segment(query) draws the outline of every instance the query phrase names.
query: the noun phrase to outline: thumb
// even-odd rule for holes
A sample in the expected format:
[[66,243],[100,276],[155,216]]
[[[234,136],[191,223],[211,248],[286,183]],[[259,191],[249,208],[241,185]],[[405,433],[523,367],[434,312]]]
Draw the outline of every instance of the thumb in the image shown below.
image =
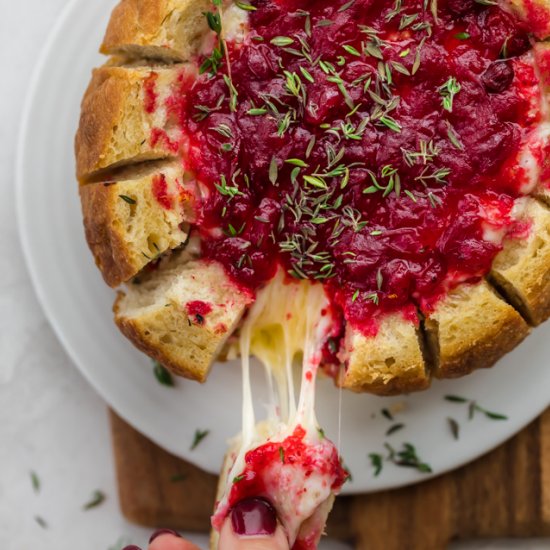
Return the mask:
[[253,498],[241,502],[233,508],[230,515],[226,520],[221,530],[218,550],[289,550],[289,544],[284,531],[277,519],[275,509],[264,499]]

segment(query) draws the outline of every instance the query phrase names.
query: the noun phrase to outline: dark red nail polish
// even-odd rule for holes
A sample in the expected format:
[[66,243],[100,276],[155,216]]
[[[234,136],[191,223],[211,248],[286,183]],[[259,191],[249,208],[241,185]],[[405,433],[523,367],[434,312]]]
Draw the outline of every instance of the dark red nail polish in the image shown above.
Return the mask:
[[138,546],[134,545],[129,545],[122,549],[125,550],[141,550]]
[[231,519],[234,532],[239,535],[249,536],[262,535],[271,535],[275,532],[277,524],[277,519],[275,510],[270,503],[262,499],[257,498],[253,498],[238,503],[232,510],[231,515]]
[[157,529],[151,536],[149,540],[149,544],[151,544],[154,540],[160,536],[165,534],[169,534],[179,538],[181,538],[181,537],[176,531],[169,529]]

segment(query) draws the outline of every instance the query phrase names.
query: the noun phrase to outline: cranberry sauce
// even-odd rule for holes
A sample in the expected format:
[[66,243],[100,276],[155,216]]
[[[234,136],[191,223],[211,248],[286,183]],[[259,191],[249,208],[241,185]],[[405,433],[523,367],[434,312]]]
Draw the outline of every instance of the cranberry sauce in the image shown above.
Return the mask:
[[469,0],[426,2],[419,0],[380,2],[369,0],[255,0],[249,13],[249,31],[243,43],[226,43],[228,63],[220,54],[216,68],[206,59],[206,70],[187,93],[180,122],[190,143],[184,163],[207,188],[198,213],[204,256],[220,261],[237,283],[254,290],[272,278],[278,265],[292,277],[323,282],[333,303],[354,325],[368,331],[377,311],[411,311],[418,305],[428,310],[452,285],[486,275],[501,245],[483,238],[487,223],[506,232],[515,198],[520,194],[514,163],[524,135],[539,121],[536,106],[538,85],[528,52],[529,38],[512,17],[496,7]]

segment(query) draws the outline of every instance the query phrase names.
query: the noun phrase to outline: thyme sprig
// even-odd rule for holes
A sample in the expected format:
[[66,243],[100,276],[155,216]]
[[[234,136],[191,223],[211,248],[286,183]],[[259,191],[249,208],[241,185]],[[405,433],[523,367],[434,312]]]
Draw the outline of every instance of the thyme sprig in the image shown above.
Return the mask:
[[391,445],[387,441],[384,445],[387,451],[386,455],[379,453],[369,453],[368,455],[373,471],[374,477],[379,476],[382,471],[385,462],[389,462],[399,467],[413,468],[422,473],[432,473],[433,471],[431,466],[420,458],[414,445],[407,442],[403,443],[401,449],[397,450]]
[[508,420],[508,416],[500,413],[494,412],[482,407],[478,404],[476,400],[466,398],[461,396],[453,395],[446,395],[445,400],[453,403],[464,404],[468,404],[468,416],[469,420],[472,420],[477,412],[482,413],[487,418],[493,420]]

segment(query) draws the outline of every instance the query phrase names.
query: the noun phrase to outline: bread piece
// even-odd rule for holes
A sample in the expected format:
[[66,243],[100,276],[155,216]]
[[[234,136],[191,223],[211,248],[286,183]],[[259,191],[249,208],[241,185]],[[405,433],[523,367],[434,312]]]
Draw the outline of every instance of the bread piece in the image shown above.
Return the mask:
[[486,281],[475,284],[463,284],[448,293],[437,305],[434,312],[427,317],[425,324],[428,340],[435,363],[435,376],[439,378],[456,378],[467,374],[478,368],[488,368],[522,341],[528,334],[530,329],[519,313],[496,294]]
[[107,284],[115,287],[135,276],[140,271],[152,260],[168,250],[176,248],[186,240],[188,232],[185,222],[191,222],[194,218],[193,206],[195,194],[194,182],[186,182],[182,167],[176,162],[150,173],[146,173],[133,179],[110,183],[98,183],[81,186],[80,192],[86,237],[96,262]]
[[136,58],[161,59],[168,61],[178,61],[189,60],[198,52],[203,38],[209,32],[204,12],[213,9],[210,0],[122,0],[113,11],[101,48],[101,52],[109,55],[120,54]]
[[531,324],[538,325],[550,317],[550,211],[534,199],[524,199],[520,202],[521,212],[519,219],[530,225],[525,230],[528,234],[522,234],[515,238],[510,238],[505,241],[504,248],[495,259],[491,274],[491,280],[507,299]]
[[550,36],[550,0],[501,0],[500,5],[515,15],[526,24],[527,29],[535,35],[538,39],[544,40]]
[[105,66],[95,70],[90,84],[83,99],[79,126],[75,143],[77,163],[77,177],[81,182],[98,181],[106,170],[141,161],[171,157],[177,155],[180,138],[178,130],[173,130],[171,135],[162,133],[168,131],[169,115],[165,106],[165,100],[188,69],[181,66],[168,69],[131,68],[111,66]]
[[236,286],[227,276],[222,266],[214,262],[189,259],[189,254],[185,251],[175,255],[164,265],[146,275],[140,276],[140,285],[130,285],[125,292],[120,292],[114,306],[115,320],[121,331],[141,350],[164,365],[176,374],[202,382],[206,380],[210,367],[226,340],[235,329],[245,309],[252,302],[253,297]]
[[359,392],[368,392],[380,395],[390,395],[426,389],[430,384],[430,376],[423,355],[418,326],[398,313],[386,315],[382,318],[376,336],[367,336],[348,324],[344,341],[344,348],[340,358],[347,366],[341,382],[344,388]]

